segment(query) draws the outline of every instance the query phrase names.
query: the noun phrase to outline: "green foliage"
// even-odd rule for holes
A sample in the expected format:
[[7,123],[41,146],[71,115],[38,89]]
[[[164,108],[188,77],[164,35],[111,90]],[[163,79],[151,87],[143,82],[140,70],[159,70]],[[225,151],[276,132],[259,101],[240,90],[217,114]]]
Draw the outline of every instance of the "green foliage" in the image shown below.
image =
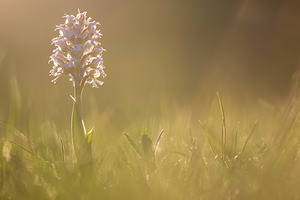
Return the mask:
[[141,147],[138,147],[138,146],[129,135],[125,134],[124,134],[126,138],[138,154],[142,160],[145,170],[146,174],[149,175],[149,173],[154,173],[152,172],[156,169],[155,156],[158,149],[159,143],[163,134],[164,130],[162,129],[157,138],[157,139],[154,146],[152,140],[149,136],[146,128],[143,128],[141,134]]
[[[192,119],[184,112],[179,110],[175,115],[170,109],[166,119],[162,118],[148,119],[159,123],[147,125],[147,129],[140,129],[135,126],[126,127],[128,134],[123,135],[108,128],[103,121],[103,117],[106,113],[95,118],[95,128],[88,133],[77,153],[85,161],[85,165],[76,166],[68,120],[60,118],[67,126],[59,126],[47,120],[41,120],[34,112],[25,118],[20,117],[25,115],[17,106],[11,105],[11,113],[5,122],[0,122],[0,199],[132,199],[173,199],[177,200],[196,199],[298,199],[300,195],[299,189],[300,181],[300,139],[299,130],[300,126],[298,97],[293,96],[277,111],[271,111],[260,105],[251,108],[254,117],[240,115],[238,106],[231,110],[228,106],[228,99],[224,100],[219,95],[212,104],[212,108],[205,120]],[[94,156],[92,165],[88,157],[92,152]],[[239,115],[238,122],[233,119],[233,114]],[[72,116],[79,119],[75,120],[80,126],[81,117]],[[20,104],[15,100],[11,100],[11,104]],[[165,129],[158,129],[161,125]]]

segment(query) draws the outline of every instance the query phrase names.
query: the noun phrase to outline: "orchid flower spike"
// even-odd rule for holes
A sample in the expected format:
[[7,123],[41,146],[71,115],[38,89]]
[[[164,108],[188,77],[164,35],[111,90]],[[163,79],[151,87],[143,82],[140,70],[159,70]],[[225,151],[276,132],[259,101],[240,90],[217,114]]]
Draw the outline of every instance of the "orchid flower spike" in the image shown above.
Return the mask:
[[55,77],[52,82],[56,83],[57,79],[64,74],[70,76],[70,80],[73,81],[74,86],[83,89],[85,83],[90,83],[94,88],[104,83],[98,79],[105,76],[102,54],[106,50],[101,47],[101,43],[98,41],[102,35],[99,30],[96,29],[99,23],[94,21],[89,17],[86,16],[87,12],[80,12],[78,9],[78,13],[76,16],[64,14],[65,23],[58,25],[55,30],[59,31],[59,36],[51,40],[57,49],[53,49],[53,53],[50,57],[50,61],[54,65],[50,71],[50,75]]

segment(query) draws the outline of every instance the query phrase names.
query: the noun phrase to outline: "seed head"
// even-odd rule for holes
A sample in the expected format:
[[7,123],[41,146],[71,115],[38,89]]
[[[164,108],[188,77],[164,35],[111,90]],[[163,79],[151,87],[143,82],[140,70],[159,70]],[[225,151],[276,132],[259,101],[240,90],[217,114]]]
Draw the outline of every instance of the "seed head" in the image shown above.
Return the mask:
[[78,13],[76,16],[64,14],[65,23],[57,26],[55,30],[59,31],[59,36],[51,40],[57,49],[53,49],[53,53],[50,57],[50,62],[54,65],[50,71],[50,75],[56,77],[51,81],[55,83],[61,75],[65,74],[71,76],[70,80],[73,81],[74,86],[83,87],[86,82],[92,84],[93,88],[104,83],[98,79],[101,77],[104,78],[105,76],[102,54],[105,49],[101,48],[101,43],[98,41],[102,35],[98,29],[97,31],[97,25],[101,25],[99,23],[94,21],[89,17],[86,16],[86,12],[81,13],[78,9]]

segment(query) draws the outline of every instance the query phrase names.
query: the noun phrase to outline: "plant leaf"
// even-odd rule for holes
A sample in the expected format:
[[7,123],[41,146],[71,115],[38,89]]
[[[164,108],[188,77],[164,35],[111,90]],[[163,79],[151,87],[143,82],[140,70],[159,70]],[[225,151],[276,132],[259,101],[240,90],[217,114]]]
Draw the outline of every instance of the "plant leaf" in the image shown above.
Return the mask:
[[94,135],[94,128],[92,128],[89,132],[86,137],[88,143],[90,144],[92,139],[93,133]]

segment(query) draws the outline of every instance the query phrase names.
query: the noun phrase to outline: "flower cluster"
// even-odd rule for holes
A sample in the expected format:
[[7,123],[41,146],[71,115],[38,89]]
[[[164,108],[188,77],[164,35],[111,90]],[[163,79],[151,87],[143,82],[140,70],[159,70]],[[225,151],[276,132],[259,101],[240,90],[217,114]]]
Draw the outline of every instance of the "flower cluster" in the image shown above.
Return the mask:
[[71,81],[73,81],[75,87],[83,88],[86,82],[92,84],[93,88],[103,84],[103,82],[97,79],[102,75],[103,79],[106,75],[103,69],[104,69],[102,54],[105,49],[101,48],[101,43],[97,41],[102,35],[97,28],[98,22],[90,21],[93,19],[87,17],[85,12],[81,13],[78,9],[78,13],[76,16],[70,15],[64,15],[65,23],[58,26],[55,30],[59,30],[59,36],[53,39],[52,42],[56,47],[50,60],[54,65],[50,71],[50,75],[56,77],[51,81],[55,83],[60,76],[64,74],[69,75]]

